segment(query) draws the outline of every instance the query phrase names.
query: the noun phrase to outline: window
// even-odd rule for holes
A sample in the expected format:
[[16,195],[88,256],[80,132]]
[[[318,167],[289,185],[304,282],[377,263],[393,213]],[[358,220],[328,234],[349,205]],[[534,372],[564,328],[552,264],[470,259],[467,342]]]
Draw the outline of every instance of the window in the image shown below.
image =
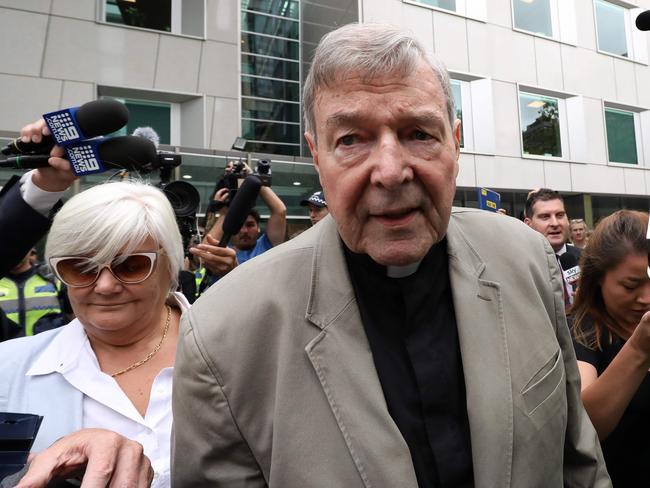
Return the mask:
[[528,155],[534,155],[559,158],[563,156],[562,143],[563,136],[561,128],[561,120],[563,104],[561,99],[532,93],[520,92],[520,112],[523,154]]
[[485,20],[486,16],[486,5],[485,0],[402,0],[405,2],[434,8],[435,9],[447,10],[465,16]]
[[242,136],[248,140],[247,148],[249,151],[292,155],[299,155],[301,141],[300,98],[300,41],[299,2],[295,0],[241,0],[241,90]]
[[609,107],[605,106],[605,121],[607,138],[608,156],[608,160],[612,162],[630,164],[638,164],[636,128],[639,123],[638,119],[638,115],[633,112]]
[[556,39],[566,43],[577,44],[577,28],[575,0],[512,0],[513,25],[515,29],[542,36]]
[[113,135],[127,135],[132,134],[135,129],[139,127],[151,127],[156,131],[160,138],[160,143],[170,145],[172,139],[171,135],[172,125],[172,104],[142,100],[124,99],[118,99],[127,106],[129,113],[129,119],[127,125]]
[[460,142],[461,149],[465,151],[477,152],[485,154],[493,154],[495,149],[495,132],[494,121],[493,88],[491,80],[468,73],[451,71],[450,76],[451,92],[454,101],[456,118],[461,121]]
[[630,54],[631,39],[628,38],[630,33],[630,25],[629,10],[609,2],[601,0],[594,0],[598,49],[601,51],[624,57],[631,57]]
[[103,9],[102,20],[106,22],[179,34],[204,37],[204,30],[205,0],[105,0],[101,2]]
[[516,28],[550,37],[553,37],[554,31],[550,0],[513,0],[514,20],[514,24]]

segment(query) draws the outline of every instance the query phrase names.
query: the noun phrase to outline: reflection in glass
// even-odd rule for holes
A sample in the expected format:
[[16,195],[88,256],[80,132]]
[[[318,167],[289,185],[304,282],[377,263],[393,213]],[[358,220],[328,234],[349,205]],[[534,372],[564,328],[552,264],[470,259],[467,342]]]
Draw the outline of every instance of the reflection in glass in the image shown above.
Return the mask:
[[289,142],[298,144],[300,141],[300,126],[292,124],[274,123],[242,119],[242,137],[251,140],[271,140]]
[[241,20],[242,24],[242,30],[267,34],[275,36],[289,38],[298,40],[299,35],[299,24],[297,21],[280,19],[276,17],[271,17],[266,15],[243,11]]
[[242,73],[290,80],[299,81],[299,63],[297,62],[280,60],[261,56],[242,54]]
[[595,4],[596,8],[596,15],[598,46],[600,50],[613,54],[621,56],[628,57],[627,43],[625,21],[625,8],[601,0],[597,0]]
[[558,157],[562,156],[558,100],[554,98],[531,94],[520,93],[520,108],[523,148],[524,154]]
[[300,122],[300,115],[299,104],[295,103],[287,103],[264,100],[246,98],[242,98],[242,117],[247,118],[269,120],[275,121]]
[[299,101],[299,95],[300,87],[299,83],[273,80],[262,78],[256,78],[242,75],[242,95],[249,96],[282,100],[295,101]]
[[463,119],[462,114],[462,101],[461,82],[457,80],[450,80],[454,102],[456,114],[457,119],[461,120],[460,139],[460,147],[463,148],[464,146],[464,128],[462,123]]
[[170,32],[171,30],[171,0],[140,0],[137,2],[125,0],[106,0],[106,22]]
[[609,108],[605,108],[605,116],[608,150],[609,161],[612,162],[632,164],[638,164],[634,118],[634,114],[631,112]]
[[299,43],[295,41],[286,40],[250,34],[241,32],[241,49],[243,53],[248,53],[259,54],[278,57],[299,60]]
[[[551,37],[553,36],[551,15],[550,0],[513,0],[514,16],[514,22],[516,28]],[[562,2],[567,0],[558,0]]]
[[298,145],[281,144],[270,142],[249,141],[247,145],[247,150],[253,152],[275,154],[280,154],[294,156],[300,156],[300,146]]
[[298,0],[242,0],[241,5],[242,10],[249,10],[261,12],[289,18],[298,19],[299,17],[299,9]]
[[456,0],[415,0],[420,3],[431,6],[453,11],[456,11]]

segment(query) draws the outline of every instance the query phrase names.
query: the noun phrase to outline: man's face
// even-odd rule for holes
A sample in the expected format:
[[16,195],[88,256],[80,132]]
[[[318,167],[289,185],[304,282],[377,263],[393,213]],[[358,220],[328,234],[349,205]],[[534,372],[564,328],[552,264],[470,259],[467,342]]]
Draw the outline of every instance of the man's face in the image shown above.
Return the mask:
[[309,203],[308,205],[309,209],[309,215],[312,225],[314,225],[327,215],[329,214],[328,207],[319,207],[313,204]]
[[235,248],[239,250],[249,250],[255,247],[258,236],[260,231],[259,226],[253,217],[249,215],[243,225],[238,234],[232,238],[232,243]]
[[533,214],[531,218],[525,218],[524,222],[532,228],[544,235],[548,240],[555,252],[559,251],[563,246],[565,242],[568,228],[569,225],[563,202],[558,199],[544,201],[537,201],[533,206]]
[[586,234],[586,224],[581,222],[571,224],[571,237],[572,241],[577,242],[581,242],[585,240]]
[[422,61],[415,72],[405,77],[393,74],[365,81],[361,73],[352,74],[329,88],[322,88],[317,95],[314,110],[317,140],[309,133],[305,134],[313,156],[328,203],[342,239],[352,251],[367,254],[382,265],[406,265],[423,258],[432,245],[444,238],[450,216],[458,167],[460,121],[451,128],[448,118],[445,98],[440,84],[431,69]]

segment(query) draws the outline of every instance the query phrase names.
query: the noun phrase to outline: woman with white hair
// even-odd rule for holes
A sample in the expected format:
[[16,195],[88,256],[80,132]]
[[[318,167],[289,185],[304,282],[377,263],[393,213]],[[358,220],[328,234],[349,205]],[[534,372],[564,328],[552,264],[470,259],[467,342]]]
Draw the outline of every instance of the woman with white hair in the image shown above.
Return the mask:
[[[43,415],[43,421],[32,449],[37,454],[67,434],[89,428],[91,440],[107,430],[140,443],[153,468],[153,487],[169,486],[172,376],[181,312],[189,306],[183,295],[176,293],[177,279],[183,260],[182,241],[170,203],[160,190],[147,184],[135,182],[118,182],[95,186],[71,198],[55,216],[46,246],[46,258],[58,278],[67,285],[69,297],[76,319],[60,329],[0,344],[0,355],[3,367],[0,373],[0,410]],[[31,464],[39,465],[38,455]]]

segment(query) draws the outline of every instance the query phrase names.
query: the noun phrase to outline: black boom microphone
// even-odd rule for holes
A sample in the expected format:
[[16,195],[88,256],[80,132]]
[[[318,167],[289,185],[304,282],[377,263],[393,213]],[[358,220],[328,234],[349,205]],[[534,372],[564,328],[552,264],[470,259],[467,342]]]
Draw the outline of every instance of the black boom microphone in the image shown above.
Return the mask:
[[[157,168],[158,159],[155,147],[149,140],[133,136],[120,136],[101,140],[98,144],[99,157],[105,170],[116,168],[145,173]],[[0,168],[28,169],[48,167],[49,155],[26,155],[10,157],[0,161]]]
[[[115,132],[128,123],[129,114],[128,109],[123,103],[113,99],[101,99],[86,103],[79,107],[74,115],[76,122],[86,139]],[[43,136],[42,141],[38,143],[32,142],[22,142],[19,138],[12,141],[0,150],[3,155],[40,154],[48,154],[55,143],[52,136]]]
[[251,175],[245,178],[238,190],[229,206],[228,212],[225,217],[222,225],[223,235],[218,245],[220,247],[226,247],[232,236],[238,234],[250,211],[253,207],[262,186],[262,182],[258,176]]
[[636,25],[638,29],[642,31],[646,31],[650,30],[650,10],[643,12],[637,16],[636,21]]

